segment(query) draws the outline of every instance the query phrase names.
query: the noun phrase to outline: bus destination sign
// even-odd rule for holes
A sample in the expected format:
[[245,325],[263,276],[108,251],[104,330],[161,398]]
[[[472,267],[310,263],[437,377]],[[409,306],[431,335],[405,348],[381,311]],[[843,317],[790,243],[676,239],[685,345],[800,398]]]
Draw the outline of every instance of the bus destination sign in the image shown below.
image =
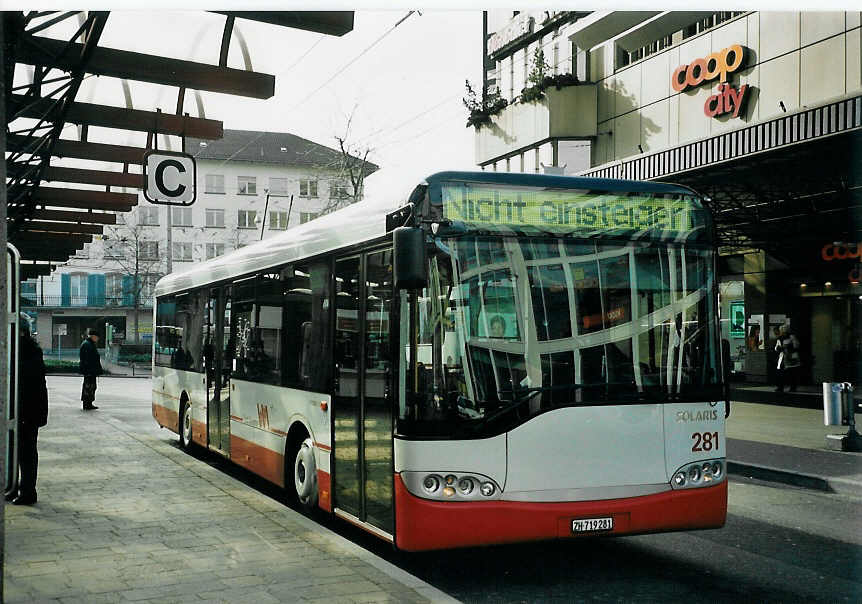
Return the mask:
[[636,231],[650,230],[684,232],[694,229],[691,201],[681,198],[667,198],[644,196],[627,196],[610,193],[605,194],[571,190],[510,189],[459,185],[442,186],[443,213],[446,219],[484,228],[535,227],[545,230]]

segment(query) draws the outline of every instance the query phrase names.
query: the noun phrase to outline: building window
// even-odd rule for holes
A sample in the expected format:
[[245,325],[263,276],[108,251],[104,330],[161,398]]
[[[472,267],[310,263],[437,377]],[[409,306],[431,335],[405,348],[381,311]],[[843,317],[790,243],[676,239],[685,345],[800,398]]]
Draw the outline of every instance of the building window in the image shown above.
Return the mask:
[[237,228],[255,228],[256,211],[248,210],[238,210],[237,217]]
[[179,207],[171,208],[172,214],[172,225],[180,227],[189,227],[193,226],[192,217],[192,208]]
[[205,209],[206,227],[222,228],[226,225],[224,220],[225,214],[225,209]]
[[159,222],[159,213],[158,208],[154,207],[142,206],[138,208],[138,224],[144,226],[158,226]]
[[237,176],[238,186],[238,194],[243,195],[256,195],[256,177],[244,176]]
[[155,288],[158,281],[162,276],[162,275],[154,273],[146,273],[141,276],[141,289],[139,297],[139,301],[147,301],[152,299]]
[[105,242],[103,250],[103,257],[106,259],[114,259],[123,258],[123,250],[122,243],[118,241],[113,240],[109,240]]
[[270,177],[269,180],[269,193],[275,195],[286,195],[288,192],[288,178]]
[[332,183],[331,188],[330,197],[338,199],[345,199],[350,197],[348,186],[344,183]]
[[172,242],[172,259],[175,261],[185,261],[189,262],[193,260],[192,253],[192,242]]
[[106,283],[106,303],[110,306],[117,306],[122,304],[124,294],[123,287],[123,275],[119,273],[109,273],[105,275]]
[[305,197],[318,198],[318,181],[311,179],[304,179],[300,181],[300,196]]
[[318,213],[312,212],[300,212],[300,225],[313,220],[318,217]]
[[288,223],[288,212],[284,211],[277,211],[273,212],[270,212],[269,223],[269,230],[283,230],[287,229]]
[[159,257],[159,253],[158,249],[159,245],[157,241],[139,241],[139,255],[141,260],[157,260]]
[[212,259],[224,255],[225,251],[225,244],[221,243],[206,243],[206,259]]
[[216,174],[207,174],[205,177],[205,193],[221,194],[225,194],[225,182],[224,175]]

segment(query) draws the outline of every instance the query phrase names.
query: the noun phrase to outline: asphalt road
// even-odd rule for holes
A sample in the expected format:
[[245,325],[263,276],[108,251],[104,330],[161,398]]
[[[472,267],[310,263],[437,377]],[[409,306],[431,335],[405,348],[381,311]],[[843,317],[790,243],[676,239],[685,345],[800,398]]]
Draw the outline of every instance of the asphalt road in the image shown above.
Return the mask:
[[[628,601],[745,602],[862,602],[862,502],[857,498],[732,478],[730,484],[730,510],[726,527],[716,530],[617,538],[600,538],[404,555],[362,532],[340,522],[319,516],[315,519],[456,598],[468,602]],[[135,430],[155,434],[172,442],[177,436],[156,426],[150,414],[149,381],[140,379],[102,379],[97,397],[98,413],[109,414]],[[240,478],[249,486],[280,499],[278,489],[214,456],[201,453],[198,458]]]

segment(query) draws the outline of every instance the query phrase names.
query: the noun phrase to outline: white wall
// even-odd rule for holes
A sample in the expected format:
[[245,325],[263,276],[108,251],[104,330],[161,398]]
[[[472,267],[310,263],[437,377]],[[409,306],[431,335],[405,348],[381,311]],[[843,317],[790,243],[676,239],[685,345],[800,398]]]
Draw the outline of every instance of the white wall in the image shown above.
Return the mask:
[[[731,130],[781,114],[780,101],[790,111],[858,92],[862,89],[860,62],[860,14],[856,12],[759,12],[743,15],[614,72],[614,44],[611,40],[589,52],[592,77],[598,84],[598,135],[593,153],[593,166],[639,153],[638,144],[647,152]],[[721,50],[733,44],[741,44],[750,50],[749,65],[729,78],[736,88],[744,83],[754,88],[744,113],[735,119],[729,116],[710,118],[703,114],[704,102],[718,89],[717,80],[678,94],[671,87],[671,75],[676,67]]]

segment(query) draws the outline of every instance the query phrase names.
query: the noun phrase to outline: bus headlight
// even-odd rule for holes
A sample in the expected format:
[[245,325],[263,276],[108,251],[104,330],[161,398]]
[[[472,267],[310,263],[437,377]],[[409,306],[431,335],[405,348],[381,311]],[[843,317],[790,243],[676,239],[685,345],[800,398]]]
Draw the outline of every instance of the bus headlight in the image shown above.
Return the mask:
[[428,499],[451,501],[483,501],[501,499],[501,489],[492,478],[475,473],[465,474],[446,472],[424,472],[404,471],[400,474],[406,488],[411,494]]
[[429,494],[433,494],[439,490],[441,483],[440,478],[435,475],[429,475],[424,478],[422,485],[424,490]]
[[725,470],[725,459],[716,459],[690,463],[676,470],[672,476],[670,483],[673,489],[683,489],[696,488],[710,486],[717,484],[724,480]]

